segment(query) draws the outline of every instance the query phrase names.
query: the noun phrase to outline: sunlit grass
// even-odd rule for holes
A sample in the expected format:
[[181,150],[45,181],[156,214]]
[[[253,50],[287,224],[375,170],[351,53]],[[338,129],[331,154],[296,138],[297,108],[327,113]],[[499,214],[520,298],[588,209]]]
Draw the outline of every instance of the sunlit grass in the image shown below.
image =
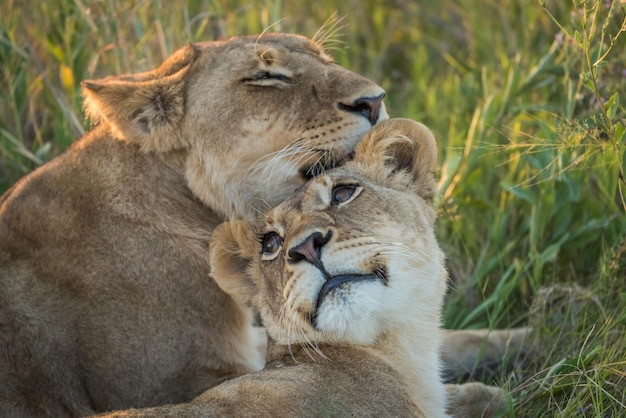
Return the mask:
[[515,375],[503,371],[493,379],[512,388],[511,416],[618,416],[626,404],[626,244],[624,167],[626,163],[626,69],[625,2],[617,1],[442,0],[438,2],[355,0],[336,2],[212,0],[179,2],[103,0],[60,0],[52,2],[5,0],[0,5],[0,189],[8,189],[18,178],[61,152],[89,126],[81,113],[80,80],[153,68],[174,50],[188,42],[265,31],[290,31],[312,36],[323,26],[330,37],[325,42],[339,63],[376,81],[386,89],[389,113],[419,120],[431,127],[439,140],[441,169],[438,235],[448,255],[453,284],[445,314],[447,327],[503,327],[532,323],[542,347]]

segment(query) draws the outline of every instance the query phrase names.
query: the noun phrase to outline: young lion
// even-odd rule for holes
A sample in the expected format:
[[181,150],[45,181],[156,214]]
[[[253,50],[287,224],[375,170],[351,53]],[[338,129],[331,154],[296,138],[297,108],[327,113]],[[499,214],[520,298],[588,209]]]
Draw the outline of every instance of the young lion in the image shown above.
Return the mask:
[[117,76],[83,83],[87,112],[99,124],[66,152],[18,182],[0,198],[0,417],[79,416],[100,411],[187,401],[219,382],[263,367],[249,311],[234,303],[211,279],[207,251],[213,229],[228,217],[252,218],[285,199],[314,173],[343,162],[370,127],[387,116],[382,102],[383,90],[371,81],[336,65],[318,44],[299,36],[280,33],[187,45],[156,69],[140,74]]
[[447,278],[443,255],[434,236],[435,212],[430,204],[436,187],[434,175],[437,154],[433,137],[423,125],[404,119],[394,119],[377,124],[357,147],[355,159],[312,180],[267,215],[265,225],[260,231],[245,221],[233,221],[216,228],[210,250],[211,263],[218,285],[243,306],[250,306],[259,311],[271,339],[265,370],[230,380],[205,392],[190,403],[143,410],[126,411],[112,416],[258,417],[385,416],[446,417],[446,392],[451,395],[451,411],[457,416],[488,416],[502,400],[501,391],[477,384],[444,386],[440,379],[440,314]]

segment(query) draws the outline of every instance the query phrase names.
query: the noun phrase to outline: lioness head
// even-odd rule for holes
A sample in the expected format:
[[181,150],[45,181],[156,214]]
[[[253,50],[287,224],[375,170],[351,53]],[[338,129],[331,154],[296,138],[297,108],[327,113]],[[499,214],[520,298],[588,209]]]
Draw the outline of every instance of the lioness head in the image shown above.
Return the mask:
[[438,327],[440,308],[446,285],[446,275],[442,255],[433,232],[435,213],[431,206],[435,185],[436,148],[433,136],[423,125],[404,119],[394,119],[377,124],[357,147],[355,159],[308,182],[292,197],[268,213],[263,228],[256,228],[246,221],[235,221],[221,225],[212,236],[210,262],[219,286],[241,303],[258,309],[270,336],[279,344],[327,342],[331,343],[370,344],[385,333],[407,325],[427,333]]
[[301,36],[284,34],[265,34],[261,36],[238,37],[227,41],[190,44],[178,51],[155,70],[139,74],[118,76],[83,83],[86,108],[91,117],[107,124],[115,136],[136,144],[145,152],[181,154],[188,184],[192,191],[211,208],[222,215],[252,217],[282,201],[307,179],[323,170],[343,163],[352,152],[356,144],[373,125],[387,117],[383,102],[384,91],[374,83],[333,63],[332,59],[319,45]]

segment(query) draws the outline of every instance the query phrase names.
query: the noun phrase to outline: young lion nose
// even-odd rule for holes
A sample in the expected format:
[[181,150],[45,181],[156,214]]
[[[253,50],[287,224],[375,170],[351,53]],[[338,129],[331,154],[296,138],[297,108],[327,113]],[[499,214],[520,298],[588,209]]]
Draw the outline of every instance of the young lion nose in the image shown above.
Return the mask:
[[339,108],[351,112],[360,114],[367,118],[370,121],[371,125],[375,125],[379,117],[380,110],[385,93],[383,93],[376,97],[365,97],[357,99],[350,105],[343,103],[339,103]]
[[314,265],[324,272],[324,268],[320,257],[322,247],[329,242],[332,237],[332,231],[328,231],[325,237],[321,232],[315,232],[308,236],[305,240],[288,251],[289,263],[295,263],[304,260]]

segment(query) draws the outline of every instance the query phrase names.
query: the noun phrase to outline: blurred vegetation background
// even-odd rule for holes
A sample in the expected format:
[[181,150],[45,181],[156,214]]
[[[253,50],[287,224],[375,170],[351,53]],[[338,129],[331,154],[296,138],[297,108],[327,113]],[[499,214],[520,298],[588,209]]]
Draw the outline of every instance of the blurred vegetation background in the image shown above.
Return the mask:
[[431,127],[438,137],[441,161],[438,234],[449,259],[452,282],[445,313],[445,326],[458,328],[503,327],[533,324],[539,349],[515,368],[502,368],[482,378],[511,389],[512,398],[505,416],[550,417],[617,417],[626,415],[626,188],[623,171],[626,164],[626,2],[622,0],[597,1],[574,0],[438,0],[347,0],[342,2],[291,0],[189,0],[185,2],[110,0],[2,0],[0,14],[0,193],[28,172],[57,155],[89,128],[81,109],[80,80],[151,69],[184,43],[268,31],[296,32],[312,37],[322,25],[332,36],[331,51],[339,64],[375,80],[386,89],[389,115],[419,120]]

